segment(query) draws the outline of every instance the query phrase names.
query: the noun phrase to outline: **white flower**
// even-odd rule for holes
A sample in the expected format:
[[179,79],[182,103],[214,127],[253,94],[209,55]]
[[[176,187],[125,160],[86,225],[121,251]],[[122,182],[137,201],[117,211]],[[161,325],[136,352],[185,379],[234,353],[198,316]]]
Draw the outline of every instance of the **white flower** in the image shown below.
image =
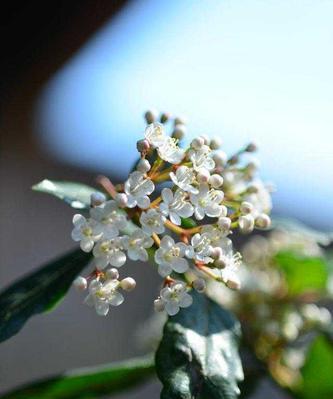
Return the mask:
[[128,179],[125,183],[125,192],[128,198],[127,206],[130,208],[137,206],[143,209],[148,208],[150,204],[150,200],[148,196],[154,191],[155,187],[153,182],[149,179],[147,179],[143,173],[138,171],[135,171],[130,174]]
[[176,185],[184,191],[187,192],[191,193],[196,194],[199,192],[197,188],[193,187],[193,182],[194,184],[196,180],[195,178],[195,174],[193,169],[186,166],[180,166],[176,171],[176,173],[172,172],[169,175],[174,184]]
[[212,157],[212,155],[210,147],[206,145],[202,145],[198,150],[194,150],[192,149],[189,154],[190,154],[190,159],[192,162],[194,171],[198,171],[201,169],[206,169],[209,171],[213,170],[215,166],[215,163]]
[[95,247],[93,251],[93,255],[95,256],[96,260],[96,265],[97,269],[103,269],[109,264],[116,267],[121,267],[126,261],[126,256],[123,250],[126,243],[125,239],[122,237],[117,237],[112,239],[100,241]]
[[189,266],[188,261],[184,258],[187,246],[183,242],[176,243],[171,237],[166,235],[162,238],[159,249],[155,253],[155,260],[158,265],[158,271],[161,276],[165,277],[173,271],[179,273],[183,273],[188,270]]
[[169,137],[166,137],[165,141],[160,145],[158,147],[157,152],[161,159],[172,164],[180,164],[183,159],[185,155],[185,151],[177,145],[177,140],[173,138]]
[[228,245],[231,240],[226,238],[226,237],[230,232],[227,228],[227,230],[217,224],[218,225],[205,225],[202,229],[202,234],[204,234],[209,240],[212,247],[221,247],[223,248],[224,246]]
[[165,305],[165,309],[170,316],[177,314],[180,308],[184,308],[188,307],[192,304],[193,300],[191,295],[186,292],[186,286],[184,282],[180,281],[176,281],[169,286],[163,288],[160,293],[160,297],[162,301],[163,301]]
[[186,200],[187,196],[187,193],[178,188],[174,194],[170,188],[164,188],[161,194],[163,201],[160,205],[160,209],[163,214],[170,217],[170,219],[174,224],[179,225],[181,224],[181,217],[186,218],[192,216],[194,211],[193,206]]
[[204,234],[197,233],[192,237],[191,242],[191,246],[188,247],[186,253],[187,257],[192,258],[196,260],[205,264],[212,262],[213,262],[213,258],[210,257],[213,248],[211,244],[211,242],[208,235]]
[[136,229],[130,236],[125,236],[123,240],[124,245],[127,251],[128,256],[131,260],[135,260],[148,261],[148,254],[146,249],[152,247],[154,242],[152,238],[146,234],[140,229]]
[[143,230],[146,234],[151,235],[154,233],[159,234],[163,233],[165,230],[164,223],[166,219],[164,215],[160,214],[162,213],[155,209],[150,209],[146,212],[142,212],[141,216],[140,217],[140,222]]
[[119,235],[119,230],[125,228],[127,223],[125,214],[120,210],[115,200],[110,200],[101,205],[91,209],[90,214],[91,218],[97,221],[101,224],[104,239],[110,239],[115,237]]
[[164,133],[164,126],[160,123],[152,123],[147,126],[147,127],[145,131],[145,138],[152,146],[157,147],[161,146],[165,141],[167,138]]
[[81,249],[85,252],[90,252],[93,247],[95,242],[99,240],[102,236],[102,229],[99,223],[93,220],[89,219],[88,220],[83,216],[79,214],[75,214],[73,218],[74,229],[72,231],[71,236],[74,241],[80,241],[80,245]]
[[258,216],[263,213],[269,213],[272,208],[272,204],[271,195],[269,189],[264,185],[262,181],[257,180],[252,184],[255,188],[256,192],[248,194],[244,197],[244,201],[250,202],[253,206],[253,209],[251,213],[254,218]]
[[90,306],[94,306],[98,315],[104,316],[108,313],[110,305],[114,306],[118,306],[125,300],[122,294],[117,291],[120,285],[119,281],[115,279],[106,279],[103,283],[97,279],[91,281],[89,288],[89,293],[84,302]]
[[239,267],[241,263],[241,257],[239,253],[233,253],[232,246],[230,242],[230,245],[225,246],[219,259],[214,263],[219,265],[219,270],[221,278],[226,285],[230,288],[235,289],[239,289],[240,287]]
[[209,186],[206,184],[201,184],[199,188],[199,194],[191,194],[190,197],[192,203],[195,207],[194,214],[197,220],[202,220],[206,215],[210,217],[220,217],[223,211],[223,206],[221,203],[224,197],[223,191],[214,189],[209,189]]

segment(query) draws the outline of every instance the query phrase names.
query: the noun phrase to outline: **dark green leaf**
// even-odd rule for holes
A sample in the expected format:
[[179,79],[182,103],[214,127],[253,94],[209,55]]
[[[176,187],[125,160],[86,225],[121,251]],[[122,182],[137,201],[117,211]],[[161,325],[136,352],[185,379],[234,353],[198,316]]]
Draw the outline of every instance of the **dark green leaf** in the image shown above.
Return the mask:
[[82,209],[89,208],[90,204],[90,198],[91,194],[98,191],[96,189],[80,183],[65,181],[53,181],[45,179],[32,187],[33,190],[53,195],[62,200],[63,200],[71,206],[76,209]]
[[191,218],[181,218],[181,227],[186,228],[186,229],[193,228],[197,226],[197,223]]
[[177,315],[169,318],[164,328],[163,337],[156,355],[156,371],[163,384],[163,389],[161,395],[161,399],[235,399],[239,394],[237,383],[244,377],[238,351],[238,343],[240,335],[240,325],[229,312],[222,308],[206,296],[193,291],[193,305],[180,311]]
[[328,266],[324,258],[316,257],[306,257],[290,252],[281,252],[276,255],[275,259],[278,265],[284,274],[288,288],[289,294],[294,295],[302,294],[307,291],[322,291],[326,288],[328,276]]
[[324,336],[320,335],[312,343],[307,356],[305,364],[301,370],[302,382],[297,392],[297,397],[303,399],[333,399],[333,348],[331,343]]
[[143,383],[149,377],[153,375],[154,371],[154,363],[152,358],[145,357],[117,363],[109,364],[92,368],[87,368],[71,371],[60,375],[35,382],[24,386],[1,396],[1,399],[25,399],[29,398],[34,399],[81,399],[96,398],[131,388],[136,385]]
[[0,293],[0,342],[9,338],[18,332],[32,315],[51,310],[63,297],[69,288],[72,282],[77,275],[88,263],[91,257],[91,254],[84,253],[81,249],[77,249],[42,267],[36,271],[19,280]]

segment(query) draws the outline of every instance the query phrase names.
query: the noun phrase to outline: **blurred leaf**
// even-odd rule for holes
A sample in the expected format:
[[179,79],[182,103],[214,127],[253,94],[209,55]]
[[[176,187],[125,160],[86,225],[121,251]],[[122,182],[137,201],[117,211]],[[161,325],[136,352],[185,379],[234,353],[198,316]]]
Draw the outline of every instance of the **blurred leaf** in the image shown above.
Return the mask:
[[297,397],[303,399],[333,399],[333,347],[324,336],[320,335],[314,340],[309,349],[305,363],[301,371],[302,379],[302,383],[297,392]]
[[193,228],[197,226],[197,223],[191,218],[181,218],[181,227],[186,228],[186,229]]
[[91,194],[98,191],[96,189],[80,183],[65,181],[53,181],[46,179],[32,187],[33,190],[53,195],[69,204],[72,207],[76,209],[85,209],[90,207],[90,198]]
[[131,388],[142,383],[154,373],[154,363],[152,357],[144,357],[116,363],[113,363],[96,367],[75,370],[53,377],[34,382],[0,396],[1,399],[24,399],[28,398],[49,399],[81,399],[96,398]]
[[18,332],[32,315],[48,311],[55,307],[60,301],[66,293],[75,277],[89,262],[91,255],[84,252],[80,249],[75,250],[48,264],[42,267],[36,271],[19,280],[0,293],[0,342],[9,338]]
[[169,318],[164,328],[163,337],[156,355],[156,371],[163,384],[163,389],[161,395],[161,399],[190,399],[194,398],[207,399],[229,399],[238,398],[239,390],[236,382],[243,379],[243,373],[238,351],[238,343],[240,335],[240,325],[229,312],[222,308],[206,296],[193,291],[193,304],[189,308],[181,309],[177,315]]
[[285,275],[289,293],[292,295],[296,295],[301,294],[307,291],[322,291],[326,289],[328,277],[328,265],[324,258],[314,257],[306,257],[290,252],[280,252],[276,255],[275,260]]

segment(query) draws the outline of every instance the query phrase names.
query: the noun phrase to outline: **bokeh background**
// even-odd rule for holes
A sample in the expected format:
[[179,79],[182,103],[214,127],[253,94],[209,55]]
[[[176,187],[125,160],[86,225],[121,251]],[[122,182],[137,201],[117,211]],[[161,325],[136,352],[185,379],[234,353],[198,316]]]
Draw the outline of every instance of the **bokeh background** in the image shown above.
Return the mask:
[[[197,0],[69,1],[44,2],[32,0],[28,2],[3,2],[1,17],[2,53],[0,83],[1,96],[0,213],[0,290],[18,277],[73,246],[70,238],[72,210],[56,200],[30,191],[30,186],[44,178],[78,180],[93,185],[96,173],[109,174],[115,182],[123,180],[136,156],[135,143],[144,130],[143,111],[152,107],[188,118],[189,137],[204,133],[221,137],[226,151],[233,151],[252,139],[259,143],[263,177],[275,183],[278,189],[274,195],[274,214],[297,218],[310,226],[333,231],[333,112],[333,2],[328,0],[281,1],[237,0]],[[121,307],[113,310],[107,318],[100,318],[81,304],[83,298],[72,291],[54,313],[32,318],[20,333],[0,346],[0,392],[4,391],[21,383],[68,369],[127,358],[140,352],[134,336],[137,329],[151,313],[159,279],[152,273],[147,265],[135,263],[123,267],[138,280],[138,287]],[[130,394],[121,395],[117,398],[158,398],[160,385],[155,381]],[[282,394],[265,385],[265,395],[282,399]]]

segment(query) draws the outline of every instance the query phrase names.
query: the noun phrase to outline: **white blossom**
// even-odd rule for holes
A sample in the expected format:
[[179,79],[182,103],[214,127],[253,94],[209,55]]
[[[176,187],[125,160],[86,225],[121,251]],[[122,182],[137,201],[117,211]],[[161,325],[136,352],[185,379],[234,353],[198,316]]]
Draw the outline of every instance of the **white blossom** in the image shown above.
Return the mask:
[[120,267],[125,264],[126,260],[126,256],[124,252],[124,245],[126,242],[123,237],[117,237],[112,239],[99,241],[93,250],[93,254],[96,259],[96,265],[97,269],[103,269],[109,264],[116,267]]
[[115,200],[110,200],[99,206],[94,207],[90,210],[90,214],[91,218],[95,220],[101,224],[103,235],[103,239],[110,239],[115,237],[119,235],[119,230],[124,229],[127,223],[125,214],[119,208]]
[[253,209],[251,213],[254,218],[255,218],[261,214],[268,213],[272,210],[272,204],[271,195],[269,189],[264,185],[262,181],[256,180],[253,184],[254,189],[255,187],[255,192],[248,194],[244,197],[244,201],[247,201],[253,205]]
[[150,209],[146,212],[142,212],[141,216],[140,217],[140,222],[143,230],[146,234],[151,235],[154,233],[159,234],[164,233],[165,229],[164,223],[166,220],[165,216],[159,211],[156,209]]
[[148,261],[148,254],[146,249],[152,247],[154,242],[152,238],[146,234],[140,229],[136,229],[132,234],[123,238],[123,244],[127,251],[128,257],[132,260],[136,261],[137,260],[144,261]]
[[210,256],[213,248],[210,240],[208,235],[204,234],[196,233],[191,240],[191,246],[188,247],[186,251],[186,256],[194,259],[205,264],[213,262],[213,258]]
[[161,146],[165,141],[167,138],[167,136],[165,136],[164,128],[163,124],[159,123],[155,122],[157,123],[152,123],[148,125],[145,131],[145,138],[152,146],[157,147]]
[[181,217],[186,218],[192,216],[194,211],[192,204],[187,200],[187,193],[180,189],[177,189],[174,194],[170,188],[164,188],[161,194],[163,201],[160,205],[160,209],[163,214],[170,217],[171,222],[177,225],[181,225]]
[[206,145],[202,145],[199,149],[190,151],[190,159],[193,165],[193,170],[198,171],[201,169],[206,169],[209,171],[213,170],[215,166],[215,163],[212,157],[212,153],[210,147]]
[[177,140],[173,138],[169,137],[166,137],[166,139],[162,144],[158,146],[157,151],[161,159],[172,164],[179,164],[183,160],[185,153],[185,151],[177,145]]
[[72,231],[71,236],[74,241],[80,241],[80,245],[81,249],[85,252],[90,252],[93,247],[95,242],[101,238],[103,233],[101,225],[95,221],[90,219],[87,220],[85,217],[80,214],[75,214],[73,218],[74,229]]
[[153,192],[155,188],[154,183],[150,179],[146,178],[145,174],[139,171],[135,171],[130,174],[128,179],[125,183],[124,189],[128,199],[127,203],[127,207],[132,208],[136,206],[140,207],[140,208],[144,209],[148,208],[150,204],[150,200],[148,196]]
[[98,279],[91,280],[89,287],[89,293],[84,302],[90,306],[94,306],[98,315],[104,316],[108,313],[110,305],[114,306],[118,306],[123,303],[124,299],[123,295],[118,291],[120,284],[118,280],[114,279],[107,279],[103,282]]
[[211,246],[214,247],[222,247],[222,248],[227,245],[229,245],[229,241],[231,244],[231,240],[226,238],[229,233],[230,233],[229,229],[225,229],[222,225],[222,228],[219,224],[213,225],[205,225],[202,229],[202,234],[204,234],[209,240]]
[[197,220],[202,220],[205,216],[214,217],[220,217],[223,211],[223,206],[221,203],[224,197],[223,191],[214,189],[209,189],[209,186],[206,184],[201,184],[199,187],[199,193],[195,194],[191,193],[190,197],[191,201],[194,206],[194,214]]
[[200,191],[195,187],[193,185],[196,181],[196,177],[193,169],[183,165],[178,168],[177,167],[176,173],[172,172],[169,175],[174,184],[176,185],[184,191],[191,193],[196,194]]
[[227,245],[223,247],[222,253],[219,258],[215,263],[219,268],[220,276],[224,283],[230,288],[235,289],[239,289],[240,285],[239,271],[239,267],[241,262],[241,257],[239,253],[233,253],[231,242]]
[[180,242],[176,243],[171,237],[166,235],[162,238],[159,249],[155,253],[155,260],[158,265],[158,271],[161,276],[165,277],[173,271],[179,273],[183,273],[188,270],[189,266],[187,259],[184,259],[185,253],[187,248],[186,244]]
[[192,296],[189,294],[187,292],[185,283],[181,281],[176,281],[170,285],[163,288],[160,293],[160,298],[164,303],[165,309],[170,316],[176,315],[181,308],[185,308],[190,306],[193,302]]

